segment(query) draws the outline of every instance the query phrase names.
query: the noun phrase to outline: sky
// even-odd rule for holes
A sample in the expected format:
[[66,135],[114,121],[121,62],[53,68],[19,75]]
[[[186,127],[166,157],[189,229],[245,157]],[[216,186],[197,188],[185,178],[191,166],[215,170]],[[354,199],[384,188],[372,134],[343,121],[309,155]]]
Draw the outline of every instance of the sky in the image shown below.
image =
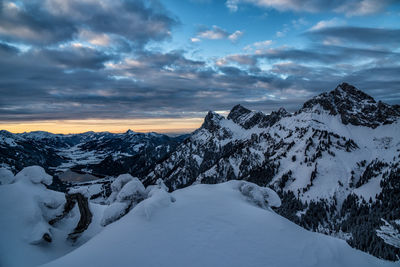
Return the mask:
[[42,130],[58,133],[76,133],[90,130],[120,132],[130,129],[143,132],[152,131],[171,133],[188,132],[200,126],[206,113],[210,110],[226,115],[233,106],[239,103],[250,109],[268,113],[281,107],[291,112],[296,111],[308,99],[323,92],[332,90],[341,82],[351,83],[375,98],[390,104],[400,104],[400,0],[394,0],[159,0],[22,0],[16,1],[0,0],[0,128],[14,132]]

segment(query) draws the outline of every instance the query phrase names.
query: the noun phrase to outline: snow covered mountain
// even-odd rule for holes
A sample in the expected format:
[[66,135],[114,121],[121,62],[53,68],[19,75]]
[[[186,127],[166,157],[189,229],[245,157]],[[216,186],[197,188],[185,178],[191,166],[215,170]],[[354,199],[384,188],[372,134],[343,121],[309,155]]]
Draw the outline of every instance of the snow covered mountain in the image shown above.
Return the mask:
[[[128,177],[114,179],[120,174],[129,173],[135,176],[147,187],[163,181],[170,191],[187,187],[196,184],[217,184],[232,180],[243,180],[275,190],[282,200],[282,205],[273,209],[279,214],[306,229],[340,238],[347,241],[351,246],[383,259],[397,261],[400,254],[400,106],[392,106],[375,100],[351,85],[343,83],[333,90],[310,99],[297,112],[290,114],[282,108],[270,114],[252,111],[240,105],[235,106],[226,118],[214,112],[208,113],[202,126],[190,135],[173,138],[152,133],[140,134],[129,131],[123,134],[99,133],[86,133],[78,135],[57,135],[41,132],[14,135],[5,131],[0,132],[0,161],[3,166],[16,172],[29,165],[40,165],[51,174],[67,170],[94,174],[99,177],[110,176],[100,180],[77,184],[71,190],[83,190],[95,207],[103,207],[105,215],[97,221],[103,227],[111,226],[122,217],[129,216],[131,209],[149,193],[142,193],[132,197],[124,191],[138,188],[137,183],[129,183],[131,187],[122,190],[124,184],[132,180]],[[14,176],[0,167],[0,175],[7,181]]]
[[387,224],[400,233],[400,133],[400,106],[391,106],[375,100],[353,86],[343,83],[331,92],[322,94],[306,102],[302,108],[293,114],[288,114],[283,108],[269,115],[251,111],[239,105],[234,107],[226,119],[214,112],[208,113],[201,128],[197,130],[187,139],[164,161],[156,166],[143,183],[151,184],[158,179],[162,179],[171,190],[185,187],[192,184],[204,183],[213,184],[235,179],[251,181],[261,186],[270,186],[280,194],[284,204],[277,211],[287,218],[308,229],[340,237],[347,240],[351,245],[379,257],[395,261],[400,254],[400,240],[388,243],[380,231]]
[[64,135],[38,131],[34,132],[18,134],[13,134],[4,130],[0,132],[0,167],[4,167],[16,172],[27,166],[36,165],[42,166],[48,172],[52,174],[69,170],[82,173],[89,173],[99,177],[129,173],[141,177],[149,172],[150,169],[159,161],[165,158],[187,136],[170,137],[165,135],[154,133],[136,133],[130,130],[125,133],[117,134],[106,132],[94,133],[96,132],[89,132],[81,134],[74,134]]
[[[101,205],[90,202],[86,204],[87,211],[83,213],[85,201],[79,201],[86,193],[81,189],[70,190],[67,195],[47,189],[45,185],[51,184],[53,178],[36,165],[24,169],[15,176],[8,174],[7,182],[0,186],[0,227],[2,231],[0,242],[0,266],[83,266],[270,266],[329,266],[364,266],[395,266],[399,264],[381,260],[360,251],[353,249],[342,240],[317,233],[307,231],[275,213],[270,207],[280,207],[281,201],[273,190],[243,181],[231,181],[216,185],[195,185],[169,193],[160,179],[156,184],[145,188],[139,180],[129,175],[121,175],[114,182],[108,204]],[[79,206],[70,204],[72,196],[76,196]]]

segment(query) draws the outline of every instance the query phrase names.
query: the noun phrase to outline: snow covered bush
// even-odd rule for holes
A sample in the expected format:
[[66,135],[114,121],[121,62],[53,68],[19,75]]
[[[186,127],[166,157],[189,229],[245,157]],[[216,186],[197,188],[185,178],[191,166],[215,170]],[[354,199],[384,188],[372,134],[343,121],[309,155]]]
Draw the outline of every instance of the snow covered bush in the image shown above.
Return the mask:
[[[15,225],[23,224],[24,238],[29,244],[39,244],[43,242],[52,242],[51,226],[47,222],[56,216],[62,208],[65,201],[63,194],[47,189],[43,184],[50,185],[52,182],[52,177],[46,173],[42,167],[36,166],[31,166],[23,169],[14,178],[10,179],[16,181],[8,185],[3,185],[5,190],[1,193],[3,198],[2,204],[8,200],[15,198],[18,203],[13,202],[13,208],[20,207],[19,214],[14,223]],[[15,212],[8,207],[3,207],[2,210],[3,214],[7,208],[9,213]],[[12,214],[6,217],[8,218],[12,218]]]
[[145,188],[138,178],[134,178],[128,174],[124,174],[119,176],[113,183],[111,187],[113,191],[109,199],[111,203],[104,212],[101,224],[105,226],[119,219],[124,216],[133,208],[142,201],[140,210],[142,211],[148,220],[156,209],[168,206],[171,202],[175,202],[175,199],[168,193],[168,189],[161,179],[157,179],[156,185],[151,185]]
[[41,184],[50,185],[52,182],[52,177],[46,173],[44,169],[42,167],[38,166],[29,166],[20,171],[15,177],[16,181],[19,181],[30,182],[34,184]]
[[254,203],[258,206],[265,209],[269,207],[280,207],[281,205],[281,201],[279,197],[276,192],[269,188],[265,187],[261,187],[255,184],[249,182],[243,181],[239,183],[239,191],[250,201]]
[[132,176],[128,174],[124,174],[119,176],[111,185],[112,192],[108,200],[110,204],[104,212],[101,224],[105,226],[121,218],[135,206],[144,199],[146,198],[146,193],[145,188],[138,178]]
[[112,182],[111,187],[111,194],[108,199],[108,203],[112,203],[115,201],[118,194],[125,184],[134,179],[130,174],[123,174],[121,175],[120,175]]
[[13,183],[15,178],[12,172],[9,170],[5,168],[0,168],[0,185],[8,184]]

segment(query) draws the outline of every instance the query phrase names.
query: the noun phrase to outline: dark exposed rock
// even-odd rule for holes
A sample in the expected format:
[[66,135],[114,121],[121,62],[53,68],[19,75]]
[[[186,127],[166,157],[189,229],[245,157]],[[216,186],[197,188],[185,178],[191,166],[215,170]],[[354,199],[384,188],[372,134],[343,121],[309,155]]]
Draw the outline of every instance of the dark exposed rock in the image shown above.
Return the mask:
[[318,105],[319,105],[331,115],[340,115],[343,124],[348,124],[366,126],[374,128],[382,124],[388,124],[393,123],[396,119],[400,117],[400,112],[397,108],[381,102],[377,102],[370,96],[359,90],[353,86],[346,83],[341,83],[335,90],[319,95],[304,103],[303,107],[299,112],[307,110],[311,110]]
[[65,194],[66,200],[62,214],[59,215],[53,219],[49,221],[49,225],[54,225],[63,219],[70,213],[77,203],[79,208],[80,215],[80,219],[78,223],[73,232],[68,235],[68,238],[74,241],[88,228],[92,220],[92,214],[89,208],[88,200],[85,196],[80,193],[76,193],[70,194]]
[[261,112],[253,112],[239,104],[233,107],[227,118],[240,125],[245,129],[249,129],[257,126],[261,128],[266,128],[273,125],[283,117],[291,115],[283,108],[281,108],[277,111],[273,111],[270,115],[265,114]]
[[209,111],[205,118],[203,123],[201,127],[210,131],[216,131],[220,126],[219,122],[224,119],[223,116],[211,111]]
[[49,243],[53,242],[52,241],[52,240],[51,236],[47,233],[45,233],[42,238],[43,240]]
[[72,201],[76,201],[78,204],[79,209],[80,213],[80,219],[78,223],[73,232],[68,235],[68,238],[74,241],[88,228],[92,220],[92,214],[89,208],[88,201],[86,197],[79,193],[75,193],[67,196],[67,201],[68,203],[68,198]]

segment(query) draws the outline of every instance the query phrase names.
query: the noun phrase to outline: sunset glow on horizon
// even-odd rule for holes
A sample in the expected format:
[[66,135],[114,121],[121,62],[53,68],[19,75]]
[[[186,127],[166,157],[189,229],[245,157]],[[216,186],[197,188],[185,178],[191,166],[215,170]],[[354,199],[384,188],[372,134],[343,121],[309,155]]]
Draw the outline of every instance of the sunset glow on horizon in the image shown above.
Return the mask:
[[35,121],[11,122],[0,122],[1,129],[14,133],[20,133],[34,131],[45,131],[57,134],[73,134],[91,131],[98,132],[109,131],[107,132],[120,133],[125,132],[129,129],[136,132],[142,132],[175,133],[188,133],[200,127],[204,119],[202,118],[159,118],[155,119],[97,119],[75,120],[57,120]]

